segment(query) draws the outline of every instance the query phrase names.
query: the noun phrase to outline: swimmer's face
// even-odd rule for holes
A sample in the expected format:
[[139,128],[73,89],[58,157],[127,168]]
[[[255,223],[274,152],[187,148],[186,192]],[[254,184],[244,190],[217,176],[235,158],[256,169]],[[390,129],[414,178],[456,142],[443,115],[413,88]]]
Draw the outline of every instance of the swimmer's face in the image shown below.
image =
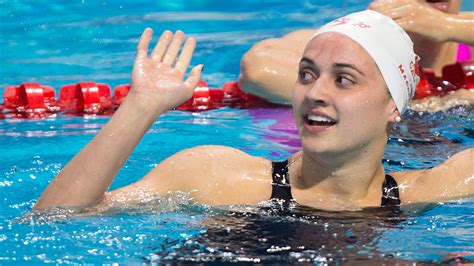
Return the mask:
[[444,12],[449,13],[455,14],[459,12],[462,0],[425,0],[425,2],[434,8]]
[[370,145],[385,145],[388,125],[393,122],[397,114],[395,105],[389,94],[384,80],[372,58],[358,43],[343,35],[335,33],[325,33],[314,38],[307,46],[299,65],[298,79],[293,92],[293,105],[295,118],[301,138],[304,149],[315,153],[334,152],[339,156],[343,153],[349,154],[359,149],[366,149]]

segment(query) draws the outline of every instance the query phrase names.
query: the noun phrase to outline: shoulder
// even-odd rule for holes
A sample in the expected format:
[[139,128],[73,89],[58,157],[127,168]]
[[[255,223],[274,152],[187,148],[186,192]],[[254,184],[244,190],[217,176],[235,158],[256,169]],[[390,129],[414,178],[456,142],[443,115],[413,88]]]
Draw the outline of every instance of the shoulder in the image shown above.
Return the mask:
[[204,146],[199,146],[184,150],[177,153],[164,160],[160,165],[164,167],[181,163],[185,163],[186,167],[195,171],[200,169],[204,170],[212,168],[217,168],[222,170],[241,169],[251,169],[265,167],[270,163],[270,161],[261,157],[252,156],[238,149],[225,146],[209,145]]
[[238,149],[226,146],[214,145],[201,145],[203,146],[198,146],[180,151],[173,155],[172,157],[176,156],[191,155],[214,156],[234,157],[251,158],[261,158],[259,157],[255,157],[248,154]]
[[471,148],[455,154],[441,164],[431,169],[425,170],[409,171],[392,173],[398,184],[402,203],[431,202],[453,199],[468,196],[474,194],[474,149]]
[[143,179],[133,184],[132,189],[145,187],[157,194],[162,195],[170,191],[179,191],[188,193],[197,202],[214,205],[227,204],[255,204],[269,198],[271,193],[271,161],[264,158],[253,156],[234,148],[219,146],[200,146],[181,151],[167,158],[146,175]]
[[271,193],[271,161],[264,158],[253,156],[234,148],[222,146],[200,146],[179,152],[163,162],[154,171],[157,175],[161,172],[169,172],[165,178],[170,178],[174,180],[174,188],[186,192],[190,192],[195,200],[202,203],[217,205],[222,204],[253,204],[269,198]]

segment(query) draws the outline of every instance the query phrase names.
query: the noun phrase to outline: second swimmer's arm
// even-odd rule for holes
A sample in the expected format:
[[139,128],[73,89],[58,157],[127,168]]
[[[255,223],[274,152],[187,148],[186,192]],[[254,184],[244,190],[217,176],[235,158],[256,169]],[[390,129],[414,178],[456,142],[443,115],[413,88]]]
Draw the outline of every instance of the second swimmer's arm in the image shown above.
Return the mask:
[[474,12],[465,12],[458,14],[451,14],[447,16],[447,33],[450,41],[461,42],[474,47]]
[[142,35],[138,46],[137,55],[132,75],[131,89],[129,94],[113,117],[85,148],[78,153],[51,182],[34,207],[35,211],[55,207],[65,207],[79,209],[92,206],[101,201],[115,176],[148,129],[160,114],[180,104],[192,96],[193,91],[200,78],[202,66],[195,67],[186,81],[182,80],[191,59],[195,46],[195,41],[190,38],[184,46],[180,56],[174,66],[174,62],[182,43],[184,36],[182,32],[178,32],[174,35],[168,31],[163,33],[150,58],[147,53],[152,34],[151,29],[146,29]]
[[422,1],[404,0],[376,0],[369,5],[369,9],[379,12],[390,17],[407,32],[423,36],[434,41],[442,43],[449,41],[461,42],[469,45],[474,46],[474,13],[470,12],[455,14],[445,13],[430,6],[426,3]]
[[243,56],[240,66],[241,71],[239,80],[239,84],[242,89],[247,92],[258,96],[272,102],[280,104],[290,104],[292,95],[293,87],[297,77],[298,64],[306,44],[315,31],[307,29],[308,30],[300,30],[287,34],[281,38],[271,39],[267,39],[257,43]]

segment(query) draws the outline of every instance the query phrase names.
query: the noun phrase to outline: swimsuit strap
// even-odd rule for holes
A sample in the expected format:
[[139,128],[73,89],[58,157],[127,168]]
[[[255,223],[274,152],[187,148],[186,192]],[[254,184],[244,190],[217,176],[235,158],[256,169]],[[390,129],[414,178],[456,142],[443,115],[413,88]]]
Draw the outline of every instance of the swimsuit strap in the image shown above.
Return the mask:
[[392,207],[399,206],[401,203],[399,194],[398,185],[394,178],[390,175],[386,174],[385,179],[383,183],[382,191],[383,193],[381,206],[383,207],[388,206]]
[[[289,201],[293,199],[291,192],[291,187],[289,182],[288,165],[288,160],[280,162],[272,162],[272,190],[271,199],[278,199],[286,201]],[[398,208],[401,203],[399,194],[398,185],[394,178],[390,175],[386,174],[382,189],[382,196],[381,207],[393,207]]]
[[291,192],[291,187],[289,182],[288,165],[288,160],[280,162],[272,162],[272,190],[271,199],[278,199],[288,201],[293,199]]

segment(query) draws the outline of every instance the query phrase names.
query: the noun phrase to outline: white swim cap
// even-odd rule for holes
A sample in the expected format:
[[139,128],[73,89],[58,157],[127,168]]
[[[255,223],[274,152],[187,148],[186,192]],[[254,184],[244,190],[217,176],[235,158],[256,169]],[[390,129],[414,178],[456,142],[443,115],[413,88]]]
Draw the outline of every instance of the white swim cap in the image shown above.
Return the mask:
[[414,52],[413,47],[413,43],[404,30],[400,27],[390,18],[377,12],[370,10],[354,13],[328,23],[322,27],[315,33],[311,39],[326,32],[336,32],[349,37],[361,45],[369,54],[373,58],[383,77],[399,112],[403,113],[414,94],[416,86],[419,80],[418,67],[418,57]]

